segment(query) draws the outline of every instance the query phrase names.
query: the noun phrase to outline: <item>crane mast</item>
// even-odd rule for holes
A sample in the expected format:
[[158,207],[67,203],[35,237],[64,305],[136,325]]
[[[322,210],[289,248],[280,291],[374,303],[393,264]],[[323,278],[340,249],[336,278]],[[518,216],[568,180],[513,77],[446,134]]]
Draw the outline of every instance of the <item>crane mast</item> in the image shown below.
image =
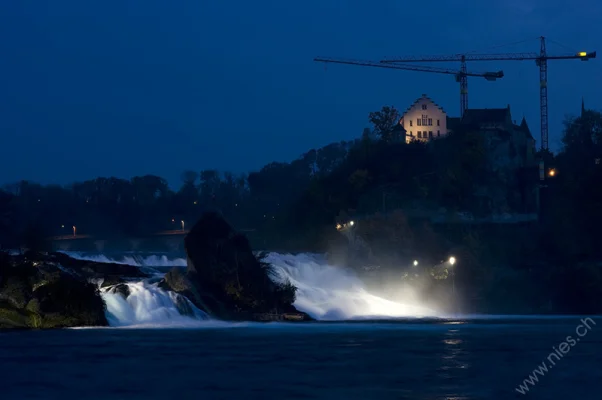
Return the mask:
[[541,39],[540,50],[540,58],[535,62],[539,65],[540,71],[540,114],[541,146],[542,151],[548,151],[548,105],[547,82],[547,56],[545,39],[542,35]]
[[466,62],[464,57],[462,57],[461,64],[461,70],[462,74],[460,77],[460,116],[463,117],[465,112],[468,107],[468,85],[467,78],[465,74],[467,69]]
[[[445,55],[415,56],[397,57],[381,60],[382,64],[394,64],[400,62],[406,63],[410,62],[442,62],[459,61],[462,69],[466,68],[466,61],[512,61],[535,60],[536,64],[539,68],[540,75],[539,79],[540,85],[540,112],[541,134],[541,151],[548,151],[548,102],[547,79],[547,65],[549,60],[557,60],[578,59],[582,61],[588,61],[589,59],[596,58],[596,52],[581,52],[570,54],[551,55],[547,54],[545,36],[540,38],[540,53],[510,53],[488,54],[463,54]],[[467,105],[461,104],[464,110]]]

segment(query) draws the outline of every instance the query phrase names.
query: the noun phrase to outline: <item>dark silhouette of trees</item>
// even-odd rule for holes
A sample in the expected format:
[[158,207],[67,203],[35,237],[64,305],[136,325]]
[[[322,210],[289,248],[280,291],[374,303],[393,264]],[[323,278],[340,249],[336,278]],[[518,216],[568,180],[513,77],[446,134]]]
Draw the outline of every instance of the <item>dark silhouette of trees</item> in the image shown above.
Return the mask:
[[399,124],[401,116],[397,109],[391,106],[385,106],[379,111],[369,113],[369,122],[374,126],[374,133],[380,137],[382,141],[389,142],[400,139],[394,135],[394,127]]

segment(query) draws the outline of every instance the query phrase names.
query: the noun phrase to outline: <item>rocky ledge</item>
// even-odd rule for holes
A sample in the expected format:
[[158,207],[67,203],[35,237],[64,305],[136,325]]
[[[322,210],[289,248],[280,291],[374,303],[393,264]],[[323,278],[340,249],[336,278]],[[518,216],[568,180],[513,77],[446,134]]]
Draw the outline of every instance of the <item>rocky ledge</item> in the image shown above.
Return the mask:
[[0,328],[54,328],[84,326],[104,326],[108,324],[105,315],[105,304],[100,295],[98,282],[102,282],[103,286],[117,284],[131,278],[143,278],[147,275],[134,266],[110,263],[102,263],[75,259],[61,253],[49,253],[30,252],[20,255],[11,255],[1,252],[0,257]]
[[306,314],[300,312],[293,307],[297,289],[288,281],[279,281],[270,265],[254,254],[246,237],[242,234],[237,232],[217,213],[205,213],[185,237],[185,247],[187,255],[187,268],[176,267],[167,273],[161,284],[163,288],[184,295],[199,308],[215,318],[223,320],[283,321],[306,321],[312,319]]
[[[209,213],[203,215],[185,238],[185,245],[188,261],[187,268],[176,267],[169,271],[159,283],[160,287],[184,296],[197,307],[213,318],[234,321],[308,321],[312,318],[293,307],[297,290],[290,282],[282,281],[275,276],[272,267],[254,254],[245,236],[233,230],[219,214]],[[0,251],[0,328],[55,328],[85,326],[107,326],[106,306],[100,294],[100,288],[110,286],[110,291],[117,292],[127,299],[129,295],[129,287],[123,282],[149,277],[136,266],[75,259],[63,253],[47,253],[31,252],[21,255],[10,255]],[[183,315],[193,314],[184,310]]]

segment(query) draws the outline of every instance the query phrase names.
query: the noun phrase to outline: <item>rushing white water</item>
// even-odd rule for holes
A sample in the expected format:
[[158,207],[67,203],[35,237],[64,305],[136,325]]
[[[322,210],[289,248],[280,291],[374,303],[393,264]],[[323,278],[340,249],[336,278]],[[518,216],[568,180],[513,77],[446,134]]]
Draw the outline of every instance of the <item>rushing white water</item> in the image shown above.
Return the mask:
[[175,258],[171,259],[164,255],[127,255],[117,258],[108,257],[102,254],[88,254],[73,252],[63,252],[66,254],[77,259],[108,263],[124,264],[142,267],[182,266],[186,266],[187,264],[185,258]]
[[267,257],[266,261],[272,264],[277,275],[280,280],[288,279],[297,289],[296,308],[320,320],[345,320],[363,318],[437,317],[437,312],[415,304],[405,304],[391,301],[368,292],[363,283],[352,271],[330,265],[326,261],[322,256],[309,254],[300,254],[296,255],[286,254],[270,253]]
[[[288,254],[270,253],[266,260],[273,265],[276,275],[275,279],[282,280],[288,279],[298,290],[294,305],[299,310],[307,313],[318,320],[344,320],[372,318],[435,317],[439,316],[436,312],[419,304],[395,302],[369,292],[361,280],[351,270],[329,265],[323,256],[312,254]],[[202,311],[195,308],[195,318],[180,315],[173,293],[163,291],[155,285],[147,282],[127,283],[131,293],[126,300],[120,293],[104,290],[102,295],[107,305],[107,312],[111,325],[122,326],[145,324],[162,324],[190,322],[204,317]],[[84,255],[76,253],[67,253],[75,258],[101,262],[110,262],[134,265],[142,267],[165,266],[185,266],[187,261],[183,258],[170,259],[164,256],[126,256],[115,259],[102,255]]]
[[107,306],[107,319],[111,326],[188,326],[209,319],[207,315],[192,304],[188,299],[173,292],[167,292],[159,288],[156,284],[141,281],[122,284],[126,286],[130,294],[126,297],[118,290],[116,286],[112,286],[101,289],[101,295]]

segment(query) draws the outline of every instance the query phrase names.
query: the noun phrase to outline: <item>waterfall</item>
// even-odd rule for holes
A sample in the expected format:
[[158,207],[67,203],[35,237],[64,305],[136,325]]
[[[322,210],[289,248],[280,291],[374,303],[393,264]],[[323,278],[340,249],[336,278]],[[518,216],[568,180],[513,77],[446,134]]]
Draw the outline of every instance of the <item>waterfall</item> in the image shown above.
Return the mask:
[[[350,270],[331,265],[320,255],[304,253],[295,255],[289,254],[269,253],[266,260],[273,266],[275,280],[280,281],[288,280],[298,288],[294,307],[319,320],[336,320],[435,317],[439,316],[436,312],[414,301],[399,302],[390,300],[368,290],[362,281]],[[160,325],[165,326],[197,324],[208,319],[207,315],[197,308],[187,299],[172,292],[164,291],[149,279],[117,285],[102,289],[101,294],[107,305],[107,318],[112,326]],[[72,257],[102,262],[114,262],[139,266],[143,268],[151,268],[155,266],[186,265],[186,258],[169,259],[165,256],[137,256],[129,255],[114,259],[101,255],[83,255],[75,253],[68,253]],[[130,294],[124,297],[125,292]]]
[[296,308],[319,320],[344,320],[365,318],[436,317],[436,312],[420,305],[396,302],[384,298],[369,292],[365,287],[362,281],[350,270],[329,265],[323,256],[312,254],[299,254],[295,255],[287,254],[269,253],[266,261],[272,264],[277,279],[283,281],[288,279],[297,289],[297,296],[294,304]]
[[200,310],[184,297],[173,292],[163,290],[156,285],[145,281],[118,284],[101,289],[101,295],[107,306],[107,316],[110,326],[120,327],[127,326],[186,326],[197,325],[200,321],[209,320],[207,314]]

